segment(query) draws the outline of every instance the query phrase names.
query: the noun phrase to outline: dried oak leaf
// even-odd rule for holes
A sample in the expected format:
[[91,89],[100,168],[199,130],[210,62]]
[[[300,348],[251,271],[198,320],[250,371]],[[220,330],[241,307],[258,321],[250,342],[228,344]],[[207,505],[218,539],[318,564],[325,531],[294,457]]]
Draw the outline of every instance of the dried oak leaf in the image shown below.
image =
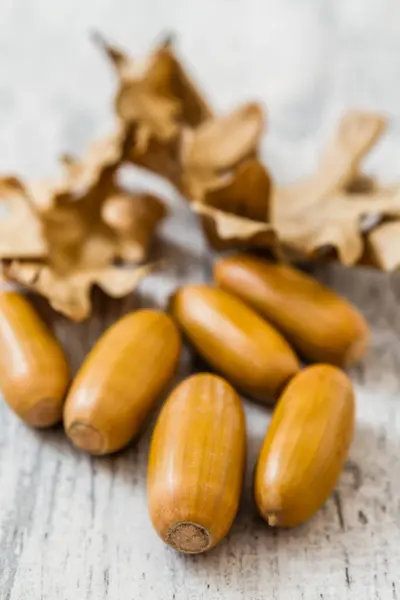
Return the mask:
[[51,267],[35,262],[25,262],[13,261],[6,268],[6,274],[8,278],[47,298],[52,307],[74,321],[81,321],[87,318],[91,312],[91,295],[92,287],[96,285],[113,298],[121,298],[135,289],[141,280],[154,268],[150,265],[127,269],[110,265],[103,268],[79,270],[64,276],[58,275]]
[[228,174],[222,177],[211,187],[206,190],[201,200],[201,204],[218,209],[224,212],[254,220],[265,222],[269,217],[269,204],[271,189],[271,178],[262,163],[256,158],[251,158],[244,161]]
[[[93,145],[81,161],[68,156],[64,158],[64,177],[54,184],[42,183],[31,185],[28,191],[42,223],[43,235],[49,247],[45,262],[32,261],[24,262],[14,260],[5,268],[7,276],[46,297],[53,307],[74,320],[82,320],[89,315],[91,308],[90,296],[93,285],[98,285],[110,296],[121,297],[133,290],[141,278],[149,272],[149,266],[126,269],[112,265],[115,259],[126,259],[128,254],[130,259],[143,260],[156,226],[166,212],[163,203],[155,198],[133,198],[129,212],[126,205],[128,195],[115,188],[114,175],[124,155],[125,143],[124,133],[120,131],[115,135]],[[111,208],[111,223],[107,223],[104,217],[109,216]],[[115,214],[115,199],[119,202]],[[19,258],[16,254],[9,259]]]
[[146,257],[157,226],[167,216],[167,210],[163,202],[152,194],[138,194],[134,195],[121,190],[117,190],[114,194],[110,195],[102,206],[102,217],[105,223],[115,232],[118,245],[118,255],[122,260],[130,262],[142,262]]
[[138,166],[148,170],[166,179],[179,190],[182,190],[181,179],[181,167],[178,159],[179,151],[179,138],[175,138],[167,142],[162,142],[153,137],[149,139],[145,148],[139,143],[138,138],[139,128],[131,128],[127,138],[128,146],[127,155],[126,160]]
[[106,184],[112,184],[113,177],[116,169],[120,164],[124,157],[126,150],[126,128],[121,124],[119,124],[115,133],[104,138],[97,140],[90,145],[87,152],[81,161],[69,155],[64,155],[62,159],[65,171],[63,182],[68,193],[76,198],[80,198],[85,195],[97,186],[103,189]]
[[274,250],[276,246],[276,234],[274,228],[267,222],[256,221],[219,210],[200,203],[194,203],[192,206],[196,213],[202,216],[204,231],[211,246],[218,251],[234,248],[267,248]]
[[276,246],[276,236],[274,229],[269,221],[269,204],[271,189],[271,180],[264,167],[257,158],[245,160],[229,175],[219,180],[218,184],[206,192],[201,202],[192,203],[193,210],[202,216],[203,228],[209,242],[212,247],[217,250],[227,249],[232,247],[263,248],[272,248]]
[[119,86],[115,100],[117,113],[123,122],[128,125],[127,132],[128,151],[127,159],[170,180],[175,186],[179,187],[180,175],[178,156],[178,139],[182,125],[196,127],[206,119],[210,118],[212,113],[207,103],[176,56],[170,39],[163,40],[146,61],[137,61],[129,57],[125,53],[109,44],[98,35],[97,39],[115,68],[119,79]]
[[64,159],[65,173],[61,181],[50,184],[46,183],[32,184],[29,189],[30,196],[39,213],[43,226],[43,232],[49,247],[49,265],[59,275],[72,273],[76,271],[106,266],[118,256],[119,243],[114,231],[103,221],[101,213],[103,204],[114,189],[114,174],[123,157],[124,147],[124,135],[119,133],[92,145],[85,157],[81,161],[70,158]]
[[387,272],[391,272],[400,268],[400,221],[389,221],[379,225],[370,232],[367,239],[367,248],[368,262]]
[[323,154],[320,166],[315,174],[303,182],[287,188],[275,189],[272,196],[272,221],[281,242],[293,251],[304,257],[312,256],[321,249],[333,248],[344,265],[355,265],[363,256],[365,228],[361,227],[365,216],[377,215],[383,217],[400,215],[400,194],[396,191],[374,191],[368,194],[358,193],[348,193],[342,190],[357,172],[360,161],[384,131],[385,119],[378,115],[356,111],[352,111],[344,116],[333,139]]
[[[201,201],[194,204],[194,210],[202,215],[205,232],[212,246],[218,250],[236,246],[269,247],[278,251],[277,238],[291,258],[306,258],[318,256],[319,252],[334,249],[342,263],[346,265],[357,264],[364,255],[366,239],[375,263],[384,268],[393,268],[394,233],[398,229],[392,224],[385,223],[376,227],[381,220],[400,216],[400,190],[383,190],[378,188],[371,178],[360,173],[358,169],[362,159],[382,134],[385,126],[385,119],[378,115],[353,110],[342,118],[335,136],[323,154],[320,165],[315,174],[306,180],[290,187],[271,190],[267,173],[262,176],[262,167],[255,158],[241,163],[227,176],[203,178],[208,183],[200,192]],[[386,253],[383,245],[385,231],[389,232]]]
[[353,193],[366,194],[370,193],[378,189],[377,183],[373,177],[367,174],[361,172],[357,172],[351,176],[351,177],[345,184],[342,190],[349,194]]
[[202,217],[203,229],[210,244],[214,249],[219,250],[235,247],[275,247],[276,237],[269,223],[269,205],[271,189],[271,180],[265,168],[256,156],[257,149],[263,129],[264,120],[261,108],[256,104],[247,104],[229,115],[207,121],[196,130],[186,132],[182,143],[181,159],[183,167],[183,187],[194,202],[191,207]]
[[[359,263],[364,266],[372,266],[387,272],[395,271],[400,268],[400,220],[395,217],[391,219],[382,217],[377,214],[372,216],[368,221],[372,222],[371,228],[368,223],[363,223],[363,229],[368,228],[366,235],[366,242],[364,254]],[[357,181],[352,186],[362,187],[366,194],[370,194],[374,191],[379,191],[383,194],[396,196],[396,191],[400,192],[399,187],[391,189],[385,188],[378,183],[374,178],[365,176],[360,174]]]
[[46,257],[48,252],[48,245],[42,229],[42,225],[34,207],[31,203],[24,186],[16,177],[0,177],[0,259],[20,258],[25,259],[37,259]]
[[171,38],[165,38],[145,61],[137,61],[128,56],[121,50],[107,43],[100,35],[96,34],[96,40],[102,46],[115,69],[119,78],[119,87],[116,98],[116,107],[118,115],[126,122],[139,124],[146,133],[141,133],[142,142],[149,136],[165,141],[177,135],[180,124],[195,127],[211,116],[212,112],[200,91],[197,88],[175,54]]
[[195,129],[188,129],[183,132],[181,147],[180,160],[182,167],[183,186],[189,198],[202,203],[207,192],[219,187],[224,184],[224,176],[249,157],[255,157],[264,126],[264,116],[260,105],[253,103],[248,103],[228,115],[209,119]]

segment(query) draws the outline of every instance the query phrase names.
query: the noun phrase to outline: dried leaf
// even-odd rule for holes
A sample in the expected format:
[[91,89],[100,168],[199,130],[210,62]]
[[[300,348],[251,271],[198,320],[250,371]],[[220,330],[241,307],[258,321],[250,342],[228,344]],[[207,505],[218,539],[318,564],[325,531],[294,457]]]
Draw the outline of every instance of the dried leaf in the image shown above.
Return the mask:
[[178,138],[163,143],[152,137],[144,146],[137,137],[141,130],[135,127],[128,136],[128,143],[127,160],[139,166],[149,170],[166,179],[179,189],[181,189],[181,167],[178,160],[179,150],[179,142]]
[[145,266],[128,269],[112,266],[108,266],[101,269],[89,269],[75,272],[63,277],[59,275],[48,266],[33,262],[25,263],[14,261],[7,267],[7,277],[23,285],[29,289],[47,298],[52,307],[74,321],[81,321],[87,318],[91,311],[91,290],[94,285],[98,286],[109,295],[115,298],[119,298],[125,296],[134,290],[142,279],[149,274],[153,267]]
[[53,208],[55,204],[57,204],[59,199],[68,200],[69,198],[65,188],[65,183],[60,181],[35,180],[33,181],[29,181],[26,185],[26,189],[29,199],[33,205],[39,216],[48,210]]
[[378,215],[387,216],[400,214],[400,198],[397,192],[377,192],[369,194],[347,194],[341,190],[358,171],[358,165],[363,157],[383,132],[385,121],[382,117],[372,114],[353,111],[344,116],[335,136],[324,152],[320,166],[315,175],[303,182],[285,189],[274,189],[272,205],[273,209],[272,221],[281,241],[290,248],[305,256],[310,256],[320,249],[326,247],[334,248],[343,264],[348,265],[354,264],[362,257],[364,244],[361,227],[362,218],[368,215]]
[[114,173],[116,169],[124,158],[126,139],[126,129],[121,123],[114,134],[102,139],[97,140],[90,145],[82,161],[65,154],[62,158],[65,170],[64,178],[62,183],[66,187],[65,191],[74,198],[78,199],[88,194],[91,190],[97,186],[104,188],[105,184],[110,184]]
[[245,160],[237,168],[226,176],[220,178],[217,184],[213,187],[205,192],[202,201],[205,205],[213,207],[225,212],[255,220],[266,222],[269,217],[269,208],[271,188],[271,179],[265,168],[257,158]]
[[113,230],[104,222],[101,215],[102,205],[114,189],[114,173],[123,157],[125,141],[124,135],[120,131],[115,135],[92,145],[82,160],[77,160],[70,157],[64,161],[65,171],[64,177],[60,182],[31,185],[29,191],[31,197],[40,214],[43,225],[43,231],[49,247],[49,264],[54,271],[61,275],[91,268],[99,268],[107,265],[118,256],[118,241]]
[[390,272],[400,268],[400,221],[384,222],[374,229],[368,236],[367,246],[369,255],[373,264],[384,271]]
[[52,209],[59,203],[68,203],[72,200],[79,200],[96,187],[103,188],[105,184],[110,185],[115,171],[123,159],[126,148],[126,129],[121,124],[117,129],[116,133],[105,138],[97,140],[90,145],[83,159],[79,159],[68,154],[61,155],[61,160],[63,167],[62,177],[58,180],[50,181],[42,180],[29,182],[27,188],[30,198],[38,211],[42,213]]
[[250,103],[223,117],[215,117],[206,121],[196,129],[187,132],[182,149],[182,162],[187,169],[200,172],[217,172],[231,168],[245,157],[254,152],[259,142],[263,129],[264,121],[262,109],[258,104]]
[[231,214],[200,203],[192,203],[193,210],[202,217],[204,231],[211,246],[216,250],[223,250],[231,248],[267,248],[273,250],[277,244],[276,235],[273,227],[269,223],[256,221],[243,217]]
[[315,174],[304,181],[286,188],[276,189],[274,198],[275,220],[283,220],[289,215],[304,213],[309,209],[314,209],[319,202],[324,202],[328,195],[344,187],[357,171],[359,163],[382,134],[386,124],[384,118],[378,115],[356,111],[350,111],[341,120],[335,135],[323,153],[320,165]]
[[170,96],[168,88],[168,82],[171,76],[171,65],[165,58],[162,47],[156,50],[146,62],[135,61],[124,56],[123,52],[118,51],[103,40],[102,45],[115,67],[120,80],[116,100],[116,109],[119,116],[123,121],[131,123],[139,123],[146,133],[154,135],[160,140],[165,141],[177,135],[178,131],[179,101]]
[[42,226],[34,208],[31,204],[28,196],[24,187],[16,177],[2,177],[0,180],[0,259],[22,258],[23,259],[44,258],[48,252],[48,246],[42,230]]
[[376,192],[369,195],[343,194],[332,195],[326,203],[321,205],[312,216],[307,216],[307,223],[304,223],[302,217],[289,219],[277,229],[281,239],[288,245],[307,256],[311,256],[316,250],[326,247],[331,247],[335,249],[341,262],[345,265],[354,265],[362,257],[364,244],[363,235],[367,231],[365,217],[374,217],[373,225],[376,217],[384,216],[400,216],[400,192]]
[[118,256],[125,261],[140,262],[146,258],[156,227],[167,214],[167,210],[163,202],[155,196],[148,194],[134,195],[119,191],[108,198],[102,208],[102,218],[115,233],[119,245]]
[[377,190],[377,185],[375,179],[371,176],[361,172],[357,172],[347,181],[343,187],[343,191],[349,194],[355,193],[358,194],[368,194],[372,192]]
[[[400,193],[398,189],[380,190],[371,178],[361,174],[359,170],[359,162],[384,131],[385,121],[381,116],[353,111],[344,116],[333,139],[323,154],[320,166],[314,175],[301,183],[287,188],[274,190],[270,199],[270,182],[267,174],[257,159],[253,158],[240,162],[229,173],[211,169],[210,165],[217,162],[210,151],[208,156],[204,150],[204,159],[192,159],[192,170],[189,174],[198,186],[196,190],[200,200],[193,208],[202,216],[206,235],[214,248],[219,250],[239,246],[275,248],[278,237],[289,257],[301,258],[322,256],[333,249],[343,264],[352,265],[360,261],[365,251],[365,235],[369,233],[369,244],[377,257],[375,261],[391,265],[394,258],[383,257],[384,250],[393,254],[393,243],[389,242],[387,247],[382,248],[382,239],[387,226],[388,232],[395,231],[394,225],[379,225],[383,218],[395,218],[400,216]],[[218,167],[229,165],[229,157],[239,157],[229,145],[228,159],[219,161]],[[186,155],[186,168],[191,162]],[[207,165],[202,172],[200,164]]]
[[188,130],[184,132],[181,151],[181,162],[184,175],[184,184],[191,198],[201,201],[205,191],[218,185],[220,175],[238,164],[245,159],[255,155],[263,129],[264,123],[263,114],[260,106],[253,103],[245,105],[228,115],[207,120],[195,130]]
[[144,63],[127,57],[125,53],[113,47],[97,35],[98,40],[116,69],[119,79],[119,88],[116,100],[117,113],[124,121],[137,124],[146,131],[145,136],[149,138],[153,137],[164,142],[169,140],[178,134],[180,123],[195,127],[211,116],[211,110],[174,53],[171,40],[167,39],[160,44]]
[[[40,218],[46,250],[46,262],[20,262],[18,252],[7,256],[12,261],[6,270],[7,275],[47,298],[53,307],[75,320],[81,320],[87,317],[91,309],[90,293],[93,285],[98,285],[111,296],[120,297],[130,292],[148,271],[149,266],[126,270],[112,265],[115,259],[143,260],[146,254],[157,224],[165,215],[165,207],[156,197],[142,196],[134,199],[116,188],[114,182],[115,171],[124,157],[126,146],[126,136],[123,130],[119,130],[116,135],[93,144],[81,161],[67,155],[63,158],[64,174],[60,181],[39,183],[28,186],[28,194]],[[29,255],[22,258],[34,258]]]
[[137,61],[130,58],[123,52],[115,48],[97,36],[99,42],[116,69],[119,80],[119,87],[116,97],[116,107],[119,117],[131,127],[127,137],[128,148],[127,159],[168,179],[172,184],[181,189],[181,170],[179,162],[179,142],[181,126],[196,127],[212,115],[211,110],[176,56],[170,38],[160,44],[145,62]]

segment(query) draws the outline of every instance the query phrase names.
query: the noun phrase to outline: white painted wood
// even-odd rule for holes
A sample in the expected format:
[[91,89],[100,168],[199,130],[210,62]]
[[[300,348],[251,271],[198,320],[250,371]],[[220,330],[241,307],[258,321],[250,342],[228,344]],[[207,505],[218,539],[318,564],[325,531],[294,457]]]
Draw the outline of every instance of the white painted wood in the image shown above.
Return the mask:
[[[166,548],[155,535],[148,520],[145,493],[146,461],[151,424],[138,443],[114,458],[92,459],[71,449],[60,430],[38,433],[23,426],[3,404],[0,408],[0,600],[151,600],[183,600],[344,599],[400,599],[400,276],[322,266],[317,275],[355,302],[367,317],[372,329],[372,347],[366,360],[350,373],[357,391],[357,434],[338,488],[316,518],[294,531],[270,531],[257,516],[251,498],[251,474],[269,418],[268,410],[246,401],[249,441],[248,472],[241,510],[227,539],[206,556],[183,557]],[[149,41],[162,30],[175,29],[180,33],[180,46],[208,87],[210,98],[223,109],[249,97],[261,97],[268,104],[271,124],[264,152],[277,177],[288,180],[311,171],[323,140],[343,107],[357,106],[389,112],[395,122],[390,134],[368,161],[368,168],[388,179],[400,177],[399,150],[400,88],[398,82],[400,47],[400,9],[396,0],[304,0],[202,0],[145,0],[2,0],[0,13],[0,169],[37,177],[54,173],[57,153],[66,150],[80,151],[89,138],[107,131],[113,123],[107,102],[111,95],[112,79],[104,63],[87,40],[88,31],[96,27],[136,51],[144,52]],[[166,223],[156,253],[171,258],[171,269],[144,282],[139,299],[146,306],[163,306],[169,293],[182,281],[209,279],[211,262],[193,216],[172,194],[173,216]],[[39,305],[77,366],[103,328],[124,311],[137,305],[134,298],[115,303],[96,293],[94,318],[80,326],[72,325]],[[180,377],[197,366],[189,352],[184,353]]]

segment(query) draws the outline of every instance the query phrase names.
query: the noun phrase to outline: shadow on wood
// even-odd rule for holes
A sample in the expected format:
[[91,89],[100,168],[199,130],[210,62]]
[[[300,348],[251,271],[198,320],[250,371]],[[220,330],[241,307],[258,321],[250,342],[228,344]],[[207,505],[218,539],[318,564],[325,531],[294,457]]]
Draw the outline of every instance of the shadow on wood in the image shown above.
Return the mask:
[[89,351],[105,329],[125,314],[140,307],[140,301],[137,294],[131,294],[121,299],[115,299],[108,297],[100,288],[95,288],[92,293],[93,308],[92,315],[86,320],[80,323],[75,323],[51,308],[46,300],[38,295],[29,294],[29,299],[38,311],[40,315],[53,331],[66,353],[73,373],[77,371]]

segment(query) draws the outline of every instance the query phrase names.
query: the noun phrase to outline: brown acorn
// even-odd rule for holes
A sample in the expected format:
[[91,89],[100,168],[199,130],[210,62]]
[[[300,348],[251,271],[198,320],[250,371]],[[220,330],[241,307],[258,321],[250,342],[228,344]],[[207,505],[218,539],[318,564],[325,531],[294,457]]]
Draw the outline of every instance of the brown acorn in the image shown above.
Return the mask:
[[349,302],[306,274],[288,265],[276,264],[249,255],[241,254],[221,259],[217,262],[214,269],[214,277],[217,284],[223,289],[233,294],[250,305],[282,332],[289,341],[306,359],[318,362],[326,362],[340,366],[348,366],[360,360],[364,355],[368,346],[369,330],[364,318]]
[[175,389],[163,406],[154,431],[150,449],[147,486],[150,517],[157,532],[164,541],[176,550],[187,553],[200,553],[212,548],[228,533],[238,508],[242,488],[245,465],[246,445],[245,418],[240,399],[231,386],[220,377],[209,374],[198,374],[188,378]]
[[64,413],[64,422],[66,433],[76,447],[93,454],[105,454],[114,452],[127,445],[138,432],[145,418],[153,407],[161,393],[172,379],[179,359],[181,344],[179,332],[169,316],[162,312],[151,310],[141,310],[124,316],[105,332],[89,354],[77,375],[66,401]]
[[9,407],[24,421],[33,427],[42,428],[52,426],[61,420],[63,403],[69,382],[69,368],[64,354],[57,341],[26,298],[15,292],[5,291],[0,293],[0,389]]
[[271,526],[295,526],[312,517],[328,498],[336,483],[345,462],[354,433],[354,396],[350,379],[339,369],[330,365],[317,364],[306,368],[292,380],[284,391],[276,407],[260,453],[255,473],[254,487],[256,504],[261,515]]
[[173,315],[195,348],[212,367],[243,392],[265,403],[273,402],[288,380],[299,371],[299,362],[289,345],[279,333],[244,303],[227,292],[201,284],[184,286],[177,291],[171,301],[171,307]]

